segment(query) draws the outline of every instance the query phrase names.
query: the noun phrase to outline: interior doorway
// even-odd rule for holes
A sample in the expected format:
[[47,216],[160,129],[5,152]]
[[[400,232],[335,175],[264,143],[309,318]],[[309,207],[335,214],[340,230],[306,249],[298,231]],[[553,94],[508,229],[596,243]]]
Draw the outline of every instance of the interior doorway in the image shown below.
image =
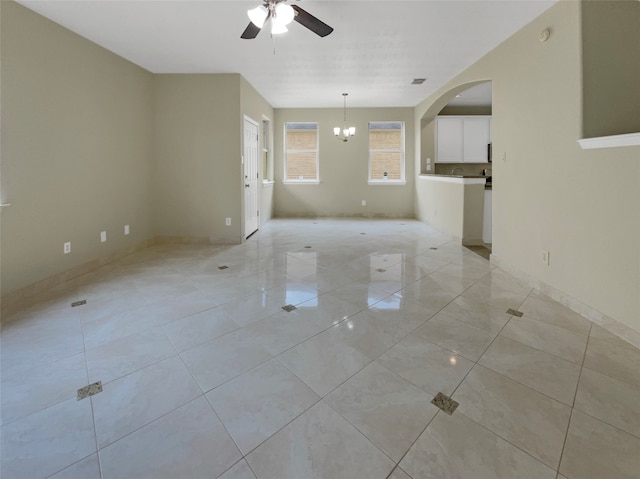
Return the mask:
[[259,170],[258,166],[259,158],[258,152],[259,144],[259,128],[258,123],[246,116],[244,118],[244,152],[243,156],[244,182],[244,208],[245,238],[250,236],[258,229],[259,223],[259,207],[258,190]]

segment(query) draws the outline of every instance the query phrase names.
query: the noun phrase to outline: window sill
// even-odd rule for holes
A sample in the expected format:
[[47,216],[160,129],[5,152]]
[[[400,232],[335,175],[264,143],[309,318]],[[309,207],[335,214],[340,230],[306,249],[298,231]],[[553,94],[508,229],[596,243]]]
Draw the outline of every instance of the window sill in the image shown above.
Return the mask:
[[402,186],[406,185],[406,181],[402,180],[369,180],[367,185],[376,186]]
[[317,180],[283,180],[283,184],[292,185],[319,185],[321,181]]
[[275,181],[271,180],[263,180],[262,184],[263,186],[263,188],[272,187],[275,183]]

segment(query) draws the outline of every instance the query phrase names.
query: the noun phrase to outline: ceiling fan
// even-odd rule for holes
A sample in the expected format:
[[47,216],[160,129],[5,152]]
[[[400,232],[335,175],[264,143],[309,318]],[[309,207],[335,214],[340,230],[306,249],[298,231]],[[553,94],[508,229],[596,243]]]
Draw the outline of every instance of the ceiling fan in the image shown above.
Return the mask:
[[303,9],[296,5],[290,5],[286,4],[286,0],[264,0],[263,4],[247,12],[251,21],[240,37],[243,39],[254,39],[258,34],[269,19],[271,20],[271,34],[279,34],[288,31],[286,27],[290,22],[294,20],[315,33],[321,37],[329,35],[334,29]]

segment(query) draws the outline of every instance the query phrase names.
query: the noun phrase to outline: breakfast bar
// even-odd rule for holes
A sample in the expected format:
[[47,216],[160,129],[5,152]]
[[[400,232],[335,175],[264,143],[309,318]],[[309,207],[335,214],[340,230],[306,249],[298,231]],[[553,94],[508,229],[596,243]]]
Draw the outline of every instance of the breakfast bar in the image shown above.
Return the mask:
[[420,174],[416,192],[421,198],[419,204],[428,205],[417,212],[420,220],[427,221],[442,230],[460,239],[461,243],[467,245],[484,245],[483,236],[485,186],[488,178],[481,176],[426,174]]

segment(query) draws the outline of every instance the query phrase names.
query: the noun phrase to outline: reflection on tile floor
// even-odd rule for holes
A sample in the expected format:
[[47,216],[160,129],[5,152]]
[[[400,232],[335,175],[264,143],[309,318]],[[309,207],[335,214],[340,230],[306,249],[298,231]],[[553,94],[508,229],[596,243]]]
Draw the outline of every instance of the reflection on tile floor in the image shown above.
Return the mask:
[[[640,464],[640,351],[607,331],[529,287],[427,225],[411,220],[273,220],[240,246],[159,244],[51,289],[4,317],[1,339],[1,468],[3,478],[106,479],[121,478],[330,479],[523,478],[541,479],[639,478]],[[430,402],[440,392],[461,404],[451,416]],[[100,380],[104,391],[78,402],[77,390]]]

